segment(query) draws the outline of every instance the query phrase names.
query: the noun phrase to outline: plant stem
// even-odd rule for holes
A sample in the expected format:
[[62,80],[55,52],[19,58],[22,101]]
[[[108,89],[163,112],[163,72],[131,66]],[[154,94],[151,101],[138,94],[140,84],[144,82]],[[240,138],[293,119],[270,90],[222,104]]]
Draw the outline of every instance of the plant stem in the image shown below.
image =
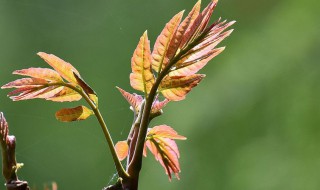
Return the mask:
[[182,56],[194,47],[206,34],[208,30],[198,36],[178,53],[168,64],[159,74],[154,84],[151,89],[148,97],[147,97],[141,121],[141,125],[140,125],[138,138],[135,151],[131,162],[127,171],[128,171],[129,175],[134,178],[138,176],[142,166],[143,149],[145,141],[145,138],[147,134],[147,131],[150,120],[151,108],[159,86],[164,77],[168,74],[171,68],[176,62],[180,60]]
[[129,175],[124,169],[116,153],[112,139],[109,131],[101,113],[97,106],[92,102],[88,95],[84,92],[82,88],[78,88],[78,87],[71,84],[65,83],[64,84],[60,84],[62,85],[70,88],[74,90],[80,94],[86,101],[90,106],[95,114],[96,117],[103,131],[105,137],[107,141],[114,163],[115,164],[118,175],[123,179],[125,179],[129,177]]

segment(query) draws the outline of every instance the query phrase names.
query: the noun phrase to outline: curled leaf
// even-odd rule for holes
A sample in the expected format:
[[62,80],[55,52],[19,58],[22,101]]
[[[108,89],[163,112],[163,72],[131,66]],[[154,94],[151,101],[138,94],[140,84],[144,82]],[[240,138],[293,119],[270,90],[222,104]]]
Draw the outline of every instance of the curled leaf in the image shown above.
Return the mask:
[[192,74],[194,75],[184,76],[168,76],[164,78],[160,85],[160,92],[168,99],[174,101],[179,101],[185,99],[186,94],[191,91],[193,87],[197,86],[200,81],[206,76],[202,74]]
[[65,108],[58,111],[57,111],[55,115],[57,120],[64,122],[68,122],[75,121],[84,120],[88,118],[89,116],[94,115],[94,112],[88,108],[84,106],[77,106],[79,107],[71,108]]
[[145,32],[142,37],[141,37],[137,47],[132,57],[131,62],[132,72],[130,75],[130,82],[131,86],[135,89],[143,92],[147,95],[149,93],[153,85],[155,80],[151,67],[151,60],[150,43],[147,36],[147,32]]
[[115,149],[118,157],[120,161],[124,160],[127,156],[128,155],[129,147],[127,143],[127,141],[120,141],[115,145]]

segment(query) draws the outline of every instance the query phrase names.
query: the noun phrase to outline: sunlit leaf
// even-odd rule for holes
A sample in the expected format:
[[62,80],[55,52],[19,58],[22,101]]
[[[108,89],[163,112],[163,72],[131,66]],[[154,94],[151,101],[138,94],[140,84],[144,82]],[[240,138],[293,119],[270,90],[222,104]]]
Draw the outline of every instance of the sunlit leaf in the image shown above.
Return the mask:
[[65,108],[58,111],[57,111],[55,115],[57,120],[64,122],[69,122],[73,121],[84,120],[88,118],[90,116],[94,114],[94,112],[88,108],[84,106],[77,106],[79,107],[71,108]]
[[118,157],[120,161],[124,160],[127,156],[128,155],[129,147],[127,143],[127,141],[120,141],[115,145],[115,149]]
[[184,76],[168,76],[164,78],[160,85],[160,89],[159,89],[164,96],[168,99],[174,101],[178,101],[183,100],[188,92],[190,92],[193,87],[197,86],[200,81],[206,76],[202,74],[192,74],[194,75]]
[[140,111],[140,107],[142,102],[143,102],[143,97],[140,95],[134,94],[136,93],[132,94],[131,94],[127,92],[119,87],[116,87],[120,92],[126,100],[127,100],[131,107],[129,108],[131,109],[137,113]]
[[27,69],[17,70],[12,73],[15,74],[20,75],[34,77],[32,78],[44,79],[51,82],[62,82],[62,79],[59,74],[55,71],[51,69],[45,68],[29,68]]
[[38,87],[44,85],[48,83],[46,80],[37,78],[22,78],[8,83],[2,86],[1,89],[12,88],[24,88],[26,87],[31,88]]
[[58,93],[56,95],[46,99],[49,100],[57,102],[68,102],[77,101],[81,99],[82,97],[79,93],[67,87],[63,87],[63,89]]
[[65,79],[70,82],[75,83],[77,83],[77,81],[73,74],[74,73],[80,75],[78,71],[69,63],[52,54],[48,54],[43,52],[39,52],[38,55],[43,59],[52,67]]
[[179,43],[179,47],[181,48],[185,45],[186,41],[190,38],[191,34],[190,29],[191,31],[194,22],[198,17],[200,12],[201,4],[201,0],[199,0],[194,6],[191,11],[190,11],[188,15],[182,22],[179,27],[177,32],[177,36],[182,36],[179,38],[181,38]]
[[153,128],[148,131],[147,138],[145,145],[143,154],[146,156],[146,148],[148,148],[153,155],[154,155],[156,160],[162,165],[165,170],[167,175],[169,176],[169,180],[171,180],[172,176],[171,174],[174,173],[177,178],[179,179],[179,175],[180,169],[179,159],[180,155],[178,147],[176,143],[173,139],[185,140],[186,138],[185,137],[180,135],[174,130],[170,127],[166,125],[161,125]]
[[[43,93],[48,92],[53,89],[47,87],[42,87],[38,89],[34,88],[36,89],[18,89],[15,91],[10,92],[8,95],[9,95],[12,97],[10,97],[13,101],[17,101],[26,100],[37,98],[37,96],[42,94]],[[23,90],[19,95],[15,96],[11,96],[12,95],[14,95],[11,93],[17,93],[21,92],[18,90]]]
[[209,61],[222,52],[225,48],[223,47],[221,48],[219,48],[211,50],[207,52],[203,52],[197,53],[199,52],[194,52],[194,54],[190,54],[187,56],[181,59],[170,72],[169,75],[172,76],[186,76],[191,75],[196,73],[206,65]]
[[231,21],[227,23],[226,22],[226,21],[221,22],[217,21],[216,23],[211,26],[210,25],[209,31],[205,36],[203,39],[195,48],[206,46],[209,46],[211,50],[212,49],[224,39],[229,36],[232,32],[234,30],[230,30],[223,33],[222,32],[226,29],[231,26],[235,23],[235,21]]
[[197,35],[193,37],[197,37],[203,33],[207,27],[213,12],[217,4],[217,0],[214,0],[210,2],[207,6],[201,13],[201,21],[195,34]]
[[76,73],[73,73],[75,78],[76,78],[77,82],[82,88],[89,97],[91,101],[92,100],[97,106],[98,104],[98,99],[97,95],[93,89]]
[[39,94],[33,97],[36,98],[40,98],[47,99],[52,97],[59,93],[64,87],[62,86],[49,86],[51,87],[47,87],[44,91]]
[[165,99],[163,101],[159,101],[158,98],[155,98],[154,103],[153,102],[151,113],[155,113],[159,111],[167,105],[170,101],[171,100]]
[[156,96],[152,105],[150,117],[152,119],[156,117],[161,115],[163,112],[163,110],[162,110],[170,101],[171,100],[165,99],[163,101],[159,101],[158,96]]
[[155,137],[162,137],[166,138],[182,140],[186,140],[186,137],[179,135],[178,134],[174,129],[169,126],[165,125],[154,126],[150,131],[149,129],[148,135],[153,135]]
[[[159,36],[158,37],[155,43],[152,54],[152,64],[153,68],[157,73],[161,69],[162,69],[168,64],[169,60],[168,56],[169,54],[171,59],[171,57],[176,48],[175,46],[170,46],[170,43],[174,36],[178,27],[180,22],[183,15],[183,11],[181,11],[170,20],[166,25]],[[169,51],[170,53],[168,54],[168,49],[171,48],[173,49]]]
[[131,86],[135,89],[143,92],[147,95],[149,93],[155,80],[151,67],[151,60],[150,43],[147,36],[147,32],[145,32],[142,37],[141,37],[137,47],[135,50],[131,60],[132,73],[130,75],[130,82]]

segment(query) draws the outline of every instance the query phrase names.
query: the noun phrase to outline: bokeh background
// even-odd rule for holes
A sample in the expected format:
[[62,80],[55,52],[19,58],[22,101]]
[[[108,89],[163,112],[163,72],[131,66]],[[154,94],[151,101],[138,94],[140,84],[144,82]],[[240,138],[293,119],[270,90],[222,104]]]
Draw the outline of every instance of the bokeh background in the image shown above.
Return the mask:
[[[179,142],[181,154],[181,180],[168,181],[163,169],[150,155],[144,161],[140,184],[141,189],[165,190],[174,189],[254,190],[316,190],[320,188],[320,65],[319,60],[320,46],[319,1],[281,0],[221,0],[213,16],[214,20],[220,17],[230,20],[237,20],[234,33],[221,44],[228,48],[201,71],[208,76],[183,102],[170,103],[165,109],[165,114],[151,124],[167,124],[174,127],[179,133],[188,137],[187,141]],[[130,59],[141,35],[147,29],[152,45],[165,24],[174,14],[183,9],[190,10],[196,0],[164,0],[160,1],[144,0],[129,1],[119,0],[78,1],[74,0],[0,0],[0,85],[4,84],[18,77],[10,74],[13,70],[32,67],[49,67],[35,54],[40,51],[52,53],[72,63],[97,92],[100,98],[100,108],[106,120],[115,141],[126,138],[132,118],[132,114],[127,103],[116,89],[116,85],[134,93],[129,84]],[[114,182],[115,169],[99,126],[94,117],[82,122],[62,123],[55,120],[54,114],[59,108],[78,105],[80,103],[55,103],[38,100],[12,102],[6,96],[8,90],[0,90],[0,110],[4,112],[10,125],[11,134],[15,134],[18,140],[17,160],[26,164],[20,172],[20,178],[41,189],[44,183],[57,182],[60,190],[89,190],[99,189]],[[207,4],[209,0],[204,0],[203,5]],[[2,175],[0,184],[4,183]]]

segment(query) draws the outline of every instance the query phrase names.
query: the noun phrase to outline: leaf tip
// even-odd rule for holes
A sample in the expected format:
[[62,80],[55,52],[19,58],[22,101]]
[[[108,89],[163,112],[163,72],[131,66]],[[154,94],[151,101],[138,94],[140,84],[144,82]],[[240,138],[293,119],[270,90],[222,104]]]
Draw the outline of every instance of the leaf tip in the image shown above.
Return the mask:
[[236,23],[237,21],[234,20],[229,22],[230,26]]
[[47,53],[43,52],[39,52],[36,54],[42,58],[47,55],[49,55]]
[[182,17],[185,11],[186,10],[183,10],[178,13],[179,17]]

